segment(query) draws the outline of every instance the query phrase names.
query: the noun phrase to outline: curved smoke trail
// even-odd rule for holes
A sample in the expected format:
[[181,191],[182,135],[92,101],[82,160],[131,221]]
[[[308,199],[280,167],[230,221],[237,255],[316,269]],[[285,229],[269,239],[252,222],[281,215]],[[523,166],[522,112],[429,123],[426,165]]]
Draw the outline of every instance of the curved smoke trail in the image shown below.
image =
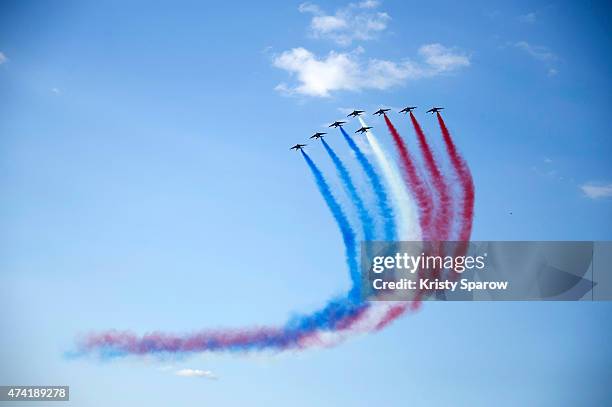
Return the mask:
[[420,219],[422,232],[423,236],[423,240],[428,240],[432,238],[434,234],[432,227],[432,221],[433,211],[431,198],[431,194],[419,175],[417,169],[409,152],[403,140],[385,113],[384,117],[386,124],[391,134],[400,157],[401,165],[404,171],[404,179],[405,179],[416,198],[421,215]]
[[374,240],[373,235],[374,227],[374,223],[372,218],[352,179],[348,170],[342,161],[328,143],[321,137],[321,141],[326,151],[334,164],[338,174],[344,186],[356,207],[359,219],[362,225],[363,236],[366,241]]
[[450,235],[450,230],[453,223],[452,201],[449,188],[441,172],[422,129],[412,112],[409,112],[412,124],[415,130],[423,158],[431,180],[437,195],[437,210],[434,223],[437,234],[436,239],[441,241],[448,240]]
[[[209,330],[189,335],[179,336],[157,332],[139,336],[129,332],[111,331],[90,335],[82,339],[78,345],[78,350],[74,355],[80,355],[93,352],[104,358],[111,358],[132,355],[188,353],[210,351],[242,352],[257,350],[277,350],[302,349],[318,343],[318,335],[326,330],[342,331],[350,329],[355,323],[361,319],[368,307],[367,304],[356,304],[345,301],[339,301],[331,304],[316,314],[304,317],[297,326],[286,326],[281,328],[263,327],[235,330]],[[327,329],[323,329],[319,325],[322,319],[327,323]]]
[[[416,241],[421,240],[421,233],[415,206],[400,176],[398,171],[380,145],[373,132],[369,130],[365,132],[367,141],[371,148],[376,158],[378,164],[394,198],[398,221],[398,239],[406,241]],[[386,305],[381,316],[376,321],[372,329],[378,331],[383,329],[396,319],[402,316],[412,303],[408,302],[396,302],[391,305]],[[362,127],[368,127],[364,120],[359,116],[358,118]]]
[[[421,233],[414,204],[407,191],[397,171],[376,139],[373,133],[366,131],[366,138],[375,156],[384,178],[389,188],[397,213],[396,229],[398,234],[398,238],[402,240],[420,240]],[[379,302],[372,302],[367,312],[372,315],[368,330],[379,331],[401,316],[409,306],[410,302],[396,302],[391,305]],[[323,145],[336,165],[339,173],[344,173],[346,169],[342,162],[336,162],[337,156],[322,138]],[[357,207],[363,202],[357,194],[357,199],[353,198]],[[362,127],[367,127],[362,118],[358,117]],[[351,191],[357,192],[354,187],[346,186]]]
[[78,344],[78,354],[96,352],[103,357],[116,357],[134,354],[180,353],[210,351],[243,351],[271,349],[276,350],[299,349],[319,343],[318,336],[327,331],[340,332],[349,330],[364,317],[370,305],[361,301],[361,292],[359,270],[357,261],[355,235],[340,205],[333,195],[322,173],[308,155],[302,150],[302,154],[312,173],[318,188],[340,229],[345,246],[347,263],[351,274],[352,286],[347,297],[330,301],[323,309],[308,315],[294,317],[281,328],[267,327],[257,327],[248,329],[205,331],[194,334],[180,336],[155,332],[141,336],[128,332],[112,331],[89,335]]
[[463,191],[463,198],[461,216],[462,220],[458,240],[463,241],[469,241],[471,234],[474,210],[474,200],[475,196],[474,187],[472,176],[468,166],[457,150],[449,132],[440,114],[436,112],[438,121],[451,162],[459,178]]
[[[115,357],[133,354],[137,355],[171,353],[184,353],[210,351],[243,352],[257,350],[276,350],[303,349],[311,346],[329,344],[328,339],[342,340],[344,334],[382,329],[405,312],[408,306],[406,302],[389,306],[365,302],[361,300],[356,253],[356,238],[341,207],[332,194],[322,173],[306,153],[302,152],[319,188],[341,231],[346,248],[347,261],[354,286],[347,295],[330,301],[324,308],[311,314],[294,317],[279,327],[255,327],[244,329],[207,330],[188,335],[174,335],[155,332],[139,336],[129,332],[109,331],[86,336],[78,344],[78,351],[72,355],[96,353],[103,357]],[[460,237],[469,239],[472,224],[474,197],[474,187],[469,168],[458,152],[439,113],[438,118],[449,155],[464,190],[462,213],[463,225]],[[385,220],[385,231],[387,236],[395,237],[395,227],[391,210],[388,205],[386,193],[371,165],[346,132],[341,128],[342,133],[368,176],[379,201],[378,205]],[[403,165],[410,157],[401,138],[386,116],[384,117],[397,145]],[[367,139],[376,154],[383,153],[373,135]],[[385,178],[391,186],[389,175],[381,166]],[[425,234],[428,229],[421,229]]]
[[352,287],[349,293],[349,298],[357,302],[361,300],[361,281],[357,253],[357,242],[355,234],[342,208],[331,192],[329,186],[322,173],[306,152],[302,150],[301,152],[312,173],[320,193],[324,199],[340,230],[345,247],[345,253],[351,279]]
[[[390,194],[394,202],[397,215],[396,227],[399,240],[410,241],[417,241],[421,239],[421,232],[418,220],[418,215],[414,203],[404,185],[397,169],[380,145],[373,132],[369,130],[365,132],[367,142],[372,149],[378,165],[389,188]],[[358,118],[362,127],[367,127],[365,121],[359,116]]]
[[381,182],[379,177],[374,168],[367,158],[356,144],[352,138],[348,135],[341,125],[340,130],[352,151],[353,151],[357,159],[367,176],[374,191],[376,198],[376,200],[380,213],[384,220],[384,230],[385,240],[392,241],[396,239],[396,232],[393,212],[389,204],[387,194],[384,187]]

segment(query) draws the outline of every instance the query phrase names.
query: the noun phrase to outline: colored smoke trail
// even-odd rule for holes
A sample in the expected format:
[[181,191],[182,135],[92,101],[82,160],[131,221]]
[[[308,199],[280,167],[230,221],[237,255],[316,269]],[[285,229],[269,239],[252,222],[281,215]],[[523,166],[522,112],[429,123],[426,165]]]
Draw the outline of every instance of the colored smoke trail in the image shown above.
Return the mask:
[[412,123],[415,130],[424,162],[437,195],[437,209],[434,222],[437,234],[436,239],[441,241],[448,240],[450,235],[450,230],[453,223],[452,202],[449,188],[436,162],[429,144],[421,127],[412,112],[409,112]]
[[403,315],[408,308],[409,304],[405,302],[394,305],[389,308],[385,314],[376,325],[374,328],[374,330],[378,331],[383,329],[396,319]]
[[[391,134],[399,154],[402,167],[404,171],[404,178],[415,196],[421,213],[421,228],[423,232],[423,240],[436,240],[440,235],[440,231],[436,228],[433,210],[432,196],[428,187],[424,182],[419,173],[404,141],[389,119],[387,115],[383,114],[385,122]],[[397,312],[390,311],[387,321],[380,326],[384,326],[405,311],[405,306],[399,306]],[[416,309],[419,305],[423,294],[419,290],[412,304],[412,308]],[[438,254],[440,250],[439,245],[432,245],[434,255]],[[432,270],[432,277],[436,278],[439,277],[439,270]],[[420,270],[419,274],[421,278],[425,277]]]
[[[339,301],[330,304],[324,309],[313,315],[302,317],[299,326],[286,326],[282,328],[262,327],[238,330],[210,330],[183,336],[155,332],[139,336],[129,332],[111,331],[90,335],[79,341],[77,354],[96,353],[103,358],[113,358],[131,355],[164,354],[176,354],[211,351],[242,352],[268,350],[304,349],[321,343],[319,336],[327,330],[341,332],[351,329],[364,315],[368,308],[367,304],[358,305],[351,302]],[[320,324],[323,319],[326,323]]]
[[[367,142],[372,149],[378,165],[389,188],[397,217],[396,227],[399,240],[413,241],[417,241],[421,239],[421,232],[418,220],[418,215],[414,203],[405,186],[397,169],[380,145],[373,132],[369,130],[365,132]],[[359,115],[358,118],[362,127],[368,127],[363,119]]]
[[459,178],[463,191],[463,198],[461,214],[462,219],[459,234],[458,240],[463,241],[469,241],[471,234],[474,209],[474,204],[475,194],[473,181],[471,173],[467,164],[463,158],[458,152],[449,132],[440,114],[436,111],[438,121],[451,162]]
[[[335,199],[322,173],[306,152],[301,151],[309,166],[315,178],[317,185],[329,208],[336,219],[344,237],[346,229],[352,236],[352,240],[355,241],[355,236],[351,229],[347,219],[343,212],[341,207]],[[402,315],[410,303],[393,304],[390,307],[385,304],[380,305],[376,304],[379,311],[384,309],[383,315],[379,318],[374,317],[374,326],[371,327],[372,330],[379,330],[391,323],[395,319]],[[349,269],[357,264],[357,258],[352,256],[348,246],[347,240],[345,239],[347,262],[349,262]],[[366,317],[367,311],[374,311],[372,306],[369,304],[364,306],[363,314],[361,314],[356,318],[350,320],[352,324],[358,322],[361,318]],[[354,285],[351,294],[354,289],[359,289],[359,295],[361,294],[360,287],[360,277],[358,273],[357,280],[353,280]],[[348,297],[354,298],[352,294]],[[417,233],[416,241],[419,238]],[[354,263],[350,261],[354,258]],[[412,225],[416,225],[415,221]]]
[[[420,297],[413,301],[388,304],[377,302],[364,302],[361,296],[361,283],[358,264],[356,236],[341,206],[332,193],[321,171],[305,152],[301,152],[316,182],[318,188],[340,229],[345,247],[346,258],[353,286],[348,294],[331,300],[321,309],[311,314],[295,316],[284,324],[277,326],[209,330],[183,335],[176,335],[157,332],[139,335],[128,332],[110,331],[91,334],[79,341],[77,350],[73,355],[94,353],[106,358],[130,355],[165,354],[181,354],[210,351],[219,352],[231,352],[299,350],[315,346],[326,346],[337,343],[351,334],[381,330],[405,313],[409,306],[416,308],[420,305]],[[448,153],[463,189],[460,240],[469,240],[472,224],[474,201],[474,188],[471,174],[464,160],[459,154],[442,118],[438,113],[438,119]],[[385,222],[385,234],[388,240],[395,240],[396,231],[403,240],[410,233],[419,233],[416,221],[411,231],[397,229],[385,189],[379,176],[362,152],[342,128],[342,133],[368,177],[376,196],[378,207]],[[406,182],[415,195],[421,212],[421,228],[423,234],[433,236],[432,230],[423,227],[423,214],[429,209],[429,227],[432,221],[432,208],[429,193],[418,172],[403,141],[386,115],[385,119],[399,152]],[[398,200],[394,191],[394,185],[402,185],[400,177],[373,134],[367,132],[366,137],[374,153],[400,219],[404,203]],[[340,160],[341,168],[337,167],[340,177],[345,176],[350,182],[345,188],[356,190],[349,173]],[[372,228],[367,228],[368,219],[361,219],[363,227],[371,232]],[[352,198],[354,202],[363,204],[363,199],[357,194],[358,199]],[[338,159],[334,151],[323,141],[325,147]],[[370,215],[369,221],[374,222]]]
[[385,114],[384,116],[385,122],[391,134],[399,154],[402,168],[404,171],[404,177],[414,195],[415,195],[421,214],[420,220],[423,240],[428,240],[434,237],[435,233],[432,229],[432,221],[433,209],[431,200],[431,196],[427,187],[423,182],[419,174],[411,156],[403,140],[391,122]]
[[357,189],[348,170],[342,161],[335,152],[323,138],[320,139],[326,151],[330,157],[344,186],[356,207],[358,216],[362,226],[363,235],[365,240],[368,241],[374,240],[373,237],[374,223],[372,218],[366,207],[364,202]]
[[349,146],[354,153],[357,159],[364,171],[371,184],[375,194],[377,204],[381,215],[384,221],[384,237],[386,241],[393,241],[396,237],[396,229],[393,212],[389,204],[386,191],[375,169],[352,138],[348,135],[341,125],[340,129]]
[[268,327],[258,327],[246,329],[224,330],[210,330],[188,335],[174,335],[155,332],[141,336],[128,332],[109,331],[90,335],[79,342],[77,354],[96,352],[103,357],[118,357],[134,354],[186,353],[193,352],[216,351],[241,352],[257,350],[277,350],[300,349],[322,343],[322,338],[326,332],[341,333],[351,330],[366,318],[370,304],[360,301],[361,284],[356,254],[355,236],[341,207],[334,197],[321,171],[305,152],[301,151],[303,156],[315,179],[318,188],[340,229],[346,249],[346,255],[353,285],[347,297],[330,301],[323,309],[308,315],[302,315],[291,318],[282,328]]
[[324,199],[340,230],[345,248],[346,259],[349,270],[352,286],[348,297],[356,301],[361,301],[361,279],[358,261],[356,236],[342,208],[331,192],[329,186],[322,173],[307,153],[302,150],[300,151],[312,173],[320,193]]
[[[414,203],[401,179],[399,172],[380,145],[372,130],[365,131],[367,140],[376,158],[378,164],[388,185],[395,204],[396,211],[398,212],[398,239],[405,241],[416,241],[421,240],[422,232],[420,228]],[[381,316],[377,318],[372,330],[377,331],[381,330],[403,315],[410,305],[410,302],[395,302],[394,304],[386,306]],[[364,120],[359,115],[358,118],[362,127],[368,127]]]

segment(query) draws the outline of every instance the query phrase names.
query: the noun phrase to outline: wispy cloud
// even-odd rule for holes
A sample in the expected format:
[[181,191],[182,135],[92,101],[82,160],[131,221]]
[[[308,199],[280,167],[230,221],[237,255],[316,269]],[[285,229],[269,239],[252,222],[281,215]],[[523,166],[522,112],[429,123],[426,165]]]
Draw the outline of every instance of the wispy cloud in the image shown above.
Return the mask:
[[359,48],[351,52],[338,52],[332,51],[325,56],[319,57],[310,51],[302,47],[295,48],[284,52],[273,59],[273,65],[286,71],[297,79],[298,84],[293,86],[283,83],[279,84],[276,89],[284,93],[321,97],[329,97],[333,91],[358,91],[366,89],[377,89],[382,90],[402,84],[409,80],[431,77],[442,74],[451,72],[470,65],[470,59],[466,54],[439,44],[435,43],[422,45],[417,51],[421,61],[417,62],[408,59],[398,62],[380,59],[363,59],[363,49]]
[[557,59],[557,56],[548,48],[544,46],[531,44],[525,41],[520,41],[512,44],[515,47],[524,51],[532,57],[537,60],[542,61],[552,61]]
[[359,8],[368,9],[375,8],[379,6],[380,2],[375,0],[364,0],[366,1],[361,1],[358,5]]
[[210,371],[206,371],[197,369],[192,369],[186,368],[188,369],[183,369],[175,371],[175,375],[183,377],[190,377],[205,378],[215,380],[219,378]]
[[379,1],[369,0],[356,3],[351,3],[344,7],[337,9],[333,14],[329,14],[316,4],[308,2],[300,5],[298,9],[300,12],[312,14],[310,25],[310,33],[315,38],[322,38],[331,40],[340,45],[347,46],[356,40],[361,41],[370,40],[376,38],[378,34],[385,30],[391,17],[385,12],[377,11],[379,5]]
[[537,20],[537,14],[534,12],[529,12],[529,13],[522,15],[519,16],[518,19],[520,22],[525,23],[532,24],[536,22]]
[[612,197],[612,183],[605,184],[587,183],[580,186],[580,188],[582,191],[588,198],[593,199],[607,198]]
[[550,77],[556,76],[558,72],[556,65],[559,60],[558,56],[547,47],[545,46],[532,44],[526,41],[517,41],[519,42],[508,43],[508,45],[517,49],[521,50],[535,60],[538,61],[547,66],[547,75]]
[[0,52],[0,65],[3,64],[8,61],[8,59],[4,53]]
[[423,57],[429,69],[425,68],[432,74],[437,74],[454,70],[461,67],[466,67],[470,65],[470,61],[467,55],[446,47],[438,43],[427,44],[420,47],[418,52],[421,57]]

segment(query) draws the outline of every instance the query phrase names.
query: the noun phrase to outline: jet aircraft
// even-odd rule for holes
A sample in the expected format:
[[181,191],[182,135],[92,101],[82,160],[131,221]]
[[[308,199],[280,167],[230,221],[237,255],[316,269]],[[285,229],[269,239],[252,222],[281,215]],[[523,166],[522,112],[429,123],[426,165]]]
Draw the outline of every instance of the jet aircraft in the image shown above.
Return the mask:
[[347,115],[347,117],[356,117],[360,115],[365,112],[362,110],[354,110],[354,111]]
[[366,126],[362,127],[356,131],[355,132],[355,133],[359,133],[363,134],[364,133],[368,130],[372,128],[373,127],[369,127]]
[[383,115],[391,109],[380,109],[373,114],[375,115]]
[[289,149],[291,150],[297,150],[295,151],[301,150],[307,145],[305,144],[298,144],[294,145],[294,146]]

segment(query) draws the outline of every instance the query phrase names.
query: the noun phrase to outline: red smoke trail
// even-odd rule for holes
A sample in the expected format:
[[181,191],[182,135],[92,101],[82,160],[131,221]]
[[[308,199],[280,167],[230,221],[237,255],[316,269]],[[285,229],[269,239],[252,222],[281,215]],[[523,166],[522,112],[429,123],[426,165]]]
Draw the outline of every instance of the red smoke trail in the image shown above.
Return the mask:
[[399,304],[393,306],[388,310],[375,327],[374,330],[378,331],[383,329],[387,326],[393,321],[401,316],[405,312],[407,308],[407,304]]
[[422,154],[428,171],[436,191],[438,200],[437,204],[438,212],[435,220],[436,240],[444,241],[448,240],[452,221],[452,202],[448,186],[436,162],[429,144],[421,127],[412,112],[410,112],[410,117],[417,136],[420,148]]
[[[139,336],[130,332],[110,331],[89,335],[79,342],[75,356],[84,355],[88,353],[96,353],[104,359],[126,356],[130,354],[138,355],[172,353],[217,352],[223,351],[234,352],[244,352],[269,349],[280,351],[293,349],[298,350],[303,349],[321,342],[319,334],[324,332],[313,325],[305,329],[294,329],[267,327],[257,327],[248,329],[208,330],[186,335],[177,335],[155,332]],[[352,315],[347,315],[337,318],[333,331],[338,332],[349,331],[364,317],[369,305],[362,305]]]
[[[385,328],[405,313],[408,308],[412,311],[417,311],[420,307],[422,303],[422,299],[425,293],[423,291],[419,290],[416,294],[415,298],[409,302],[404,302],[394,305],[388,309],[378,323],[375,325],[374,330],[379,331]],[[421,278],[425,277],[424,274],[419,271]]]
[[[421,213],[420,222],[424,241],[436,240],[440,237],[440,232],[433,223],[433,209],[431,193],[428,188],[419,175],[411,156],[403,140],[387,116],[383,115],[388,128],[394,141],[400,156],[401,165],[404,171],[404,177],[415,196]],[[403,304],[391,309],[385,316],[379,324],[382,328],[401,315],[405,310],[408,304]],[[423,294],[419,291],[411,305],[411,309],[417,309],[421,301]],[[432,244],[433,254],[437,254],[439,250],[437,244]],[[439,270],[432,270],[432,276],[437,279],[440,274]],[[423,270],[419,270],[419,274],[420,278],[424,278]]]
[[411,156],[403,140],[395,128],[386,115],[383,116],[394,141],[400,156],[401,165],[405,181],[414,194],[416,198],[421,215],[420,220],[421,229],[423,234],[423,240],[429,240],[433,234],[431,229],[432,223],[432,210],[431,197],[427,188],[420,178]]
[[463,241],[468,241],[471,235],[474,207],[474,200],[475,194],[473,181],[471,173],[465,161],[458,152],[447,128],[440,114],[436,112],[439,124],[451,162],[457,174],[463,190],[463,198],[461,214],[461,223],[458,240]]

